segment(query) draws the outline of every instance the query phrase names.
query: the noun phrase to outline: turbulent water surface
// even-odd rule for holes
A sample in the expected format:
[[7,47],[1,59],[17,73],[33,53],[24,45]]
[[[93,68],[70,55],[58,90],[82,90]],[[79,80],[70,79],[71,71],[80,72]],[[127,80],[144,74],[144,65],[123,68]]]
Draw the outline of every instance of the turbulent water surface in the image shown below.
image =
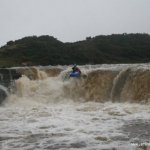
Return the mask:
[[53,76],[48,75],[53,72],[47,71],[37,69],[36,77],[34,80],[24,75],[22,77],[15,81],[15,91],[10,94],[0,107],[0,149],[5,150],[48,150],[59,149],[64,150],[69,149],[102,150],[135,150],[150,149],[150,106],[149,102],[150,98],[150,75],[149,64],[143,64],[139,65],[117,65],[85,66],[81,66],[81,71],[83,72],[83,76],[78,79],[73,78],[70,79],[66,78],[67,70],[62,71],[58,74]]

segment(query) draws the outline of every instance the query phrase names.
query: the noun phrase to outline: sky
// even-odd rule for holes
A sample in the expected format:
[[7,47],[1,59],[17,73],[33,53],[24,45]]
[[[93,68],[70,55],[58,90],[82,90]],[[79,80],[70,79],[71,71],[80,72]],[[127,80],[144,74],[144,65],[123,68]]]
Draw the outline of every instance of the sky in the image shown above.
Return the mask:
[[83,40],[87,37],[91,36],[92,37],[99,35],[105,35],[123,33],[146,33],[150,34],[150,0],[0,0],[0,46],[5,45],[7,41],[19,39],[27,36],[38,35],[36,36],[44,35],[48,35],[53,36],[59,40],[63,42],[73,42]]

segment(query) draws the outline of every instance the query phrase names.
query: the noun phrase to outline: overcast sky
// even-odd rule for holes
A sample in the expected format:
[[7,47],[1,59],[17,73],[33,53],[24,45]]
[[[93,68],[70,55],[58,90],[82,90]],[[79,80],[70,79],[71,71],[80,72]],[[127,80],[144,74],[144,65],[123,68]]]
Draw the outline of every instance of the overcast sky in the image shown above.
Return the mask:
[[7,41],[14,40],[27,36],[36,35],[51,35],[64,42],[72,42],[84,39],[89,36],[94,36],[104,34],[106,35],[116,33],[150,33],[150,0],[0,0],[0,46],[5,44]]

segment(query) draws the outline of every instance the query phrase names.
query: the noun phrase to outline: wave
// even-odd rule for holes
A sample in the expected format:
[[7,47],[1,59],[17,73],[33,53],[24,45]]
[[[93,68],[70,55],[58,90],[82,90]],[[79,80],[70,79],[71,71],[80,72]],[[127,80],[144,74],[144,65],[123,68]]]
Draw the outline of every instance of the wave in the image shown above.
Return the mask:
[[89,101],[104,102],[108,101],[119,102],[127,102],[148,103],[150,100],[150,76],[149,63],[144,65],[106,65],[106,68],[104,65],[94,66],[80,66],[81,70],[84,75],[79,78],[70,78],[64,81],[65,74],[72,68],[64,69],[63,65],[62,67],[54,67],[40,68],[36,67],[26,68],[22,68],[16,69],[19,73],[23,74],[19,79],[15,80],[15,92],[9,95],[7,101],[13,102],[21,99],[25,102],[28,98],[28,101],[33,101],[43,103],[58,102],[71,100],[76,101]]

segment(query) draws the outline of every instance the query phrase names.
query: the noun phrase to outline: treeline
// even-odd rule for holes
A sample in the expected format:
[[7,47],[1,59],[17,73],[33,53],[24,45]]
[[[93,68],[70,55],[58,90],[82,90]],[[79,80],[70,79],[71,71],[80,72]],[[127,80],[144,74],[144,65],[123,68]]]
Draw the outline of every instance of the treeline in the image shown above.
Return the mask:
[[64,43],[51,36],[38,36],[40,37],[34,36],[26,37],[19,40],[6,42],[7,44],[0,48],[0,67],[22,66],[23,65],[56,65],[61,64],[59,65],[72,64],[74,63],[79,64],[90,64],[113,63],[141,63],[150,62],[150,35],[146,34],[113,34],[111,35],[102,35],[94,37],[87,37],[85,40],[72,43]]

